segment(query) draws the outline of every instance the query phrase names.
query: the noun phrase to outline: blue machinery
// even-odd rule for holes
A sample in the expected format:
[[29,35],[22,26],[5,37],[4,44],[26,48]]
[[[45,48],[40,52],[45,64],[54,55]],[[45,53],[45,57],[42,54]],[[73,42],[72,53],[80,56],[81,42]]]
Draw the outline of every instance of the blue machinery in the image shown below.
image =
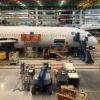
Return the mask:
[[[50,94],[52,94],[52,87],[51,89],[52,84],[52,80],[50,73],[47,74],[47,71],[49,67],[48,68],[48,63],[44,63],[43,67],[42,67],[40,72],[37,78],[35,80],[34,78],[34,83],[32,89],[32,94],[34,94],[35,96],[36,92],[36,91],[40,91],[45,92],[45,91]],[[50,77],[47,77],[46,79],[46,74],[48,76],[49,74]]]
[[46,63],[45,62],[44,67],[42,67],[38,77],[38,84],[39,88],[43,88],[44,86],[44,81],[46,74],[46,72],[48,68],[48,64]]
[[81,59],[87,63],[92,64],[90,63],[94,63],[94,62],[90,53],[89,49],[86,49],[86,45],[88,45],[86,43],[88,39],[88,37],[84,42],[80,40],[80,33],[77,33],[75,37],[74,36],[74,41],[79,43],[78,54],[80,58]]

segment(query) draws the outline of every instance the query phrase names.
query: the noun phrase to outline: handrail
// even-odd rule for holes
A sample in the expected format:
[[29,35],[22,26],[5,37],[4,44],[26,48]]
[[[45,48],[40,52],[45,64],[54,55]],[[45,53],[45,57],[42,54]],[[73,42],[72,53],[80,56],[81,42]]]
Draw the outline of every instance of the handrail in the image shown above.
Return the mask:
[[[69,100],[77,100],[75,98],[68,96],[70,95],[66,95],[59,93],[55,93],[59,96],[65,98]],[[65,99],[64,98],[64,100],[65,100]]]
[[76,93],[80,93],[78,94],[83,95],[81,96],[82,100],[87,100],[87,94],[84,92],[76,90],[71,89],[66,86],[62,86],[61,89],[63,92],[59,93],[57,93],[57,95],[65,98],[71,100],[78,100],[74,98],[69,95],[69,96],[65,94],[64,95],[64,90],[66,90],[70,92]]

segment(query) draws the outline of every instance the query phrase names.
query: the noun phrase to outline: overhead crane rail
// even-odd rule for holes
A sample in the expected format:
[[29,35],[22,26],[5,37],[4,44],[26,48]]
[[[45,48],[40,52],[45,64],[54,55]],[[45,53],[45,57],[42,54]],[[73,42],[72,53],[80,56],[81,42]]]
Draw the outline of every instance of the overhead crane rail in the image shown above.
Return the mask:
[[100,0],[86,0],[82,2],[78,5],[78,8],[81,8],[86,9],[90,7],[91,7],[97,3],[100,3]]

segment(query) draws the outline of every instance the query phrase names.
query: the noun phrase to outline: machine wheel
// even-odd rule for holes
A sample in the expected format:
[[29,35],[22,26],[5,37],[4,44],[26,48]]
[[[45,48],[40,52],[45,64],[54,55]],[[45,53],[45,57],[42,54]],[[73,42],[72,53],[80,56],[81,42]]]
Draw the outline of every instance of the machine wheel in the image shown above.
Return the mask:
[[36,94],[35,86],[33,86],[31,91],[33,96],[34,95]]
[[52,86],[50,86],[48,90],[48,94],[50,94],[51,96],[52,92]]
[[29,91],[29,89],[27,85],[25,85],[24,88],[25,91]]
[[60,61],[61,59],[61,57],[57,56],[56,61]]
[[30,91],[30,86],[31,85],[27,84],[28,86],[27,87],[27,91]]

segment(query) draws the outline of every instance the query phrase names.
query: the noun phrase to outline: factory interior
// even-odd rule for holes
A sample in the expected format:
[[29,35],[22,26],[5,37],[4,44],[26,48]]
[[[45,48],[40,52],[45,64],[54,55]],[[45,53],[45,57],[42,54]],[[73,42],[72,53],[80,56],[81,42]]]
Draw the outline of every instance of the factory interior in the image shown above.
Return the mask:
[[99,78],[100,72],[100,0],[0,0],[0,100],[100,100],[100,76]]

